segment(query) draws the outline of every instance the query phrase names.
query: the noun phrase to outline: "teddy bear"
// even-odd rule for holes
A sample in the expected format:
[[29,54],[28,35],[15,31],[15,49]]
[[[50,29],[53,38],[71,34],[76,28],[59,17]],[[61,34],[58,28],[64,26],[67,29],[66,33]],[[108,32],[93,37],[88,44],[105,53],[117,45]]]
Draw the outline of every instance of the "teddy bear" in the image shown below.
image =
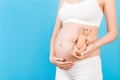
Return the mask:
[[72,55],[78,57],[82,56],[82,54],[81,53],[86,50],[89,43],[88,39],[87,41],[87,36],[90,35],[91,31],[92,30],[87,27],[83,27],[78,30],[78,34],[76,35],[72,38],[72,42],[75,44],[73,48]]

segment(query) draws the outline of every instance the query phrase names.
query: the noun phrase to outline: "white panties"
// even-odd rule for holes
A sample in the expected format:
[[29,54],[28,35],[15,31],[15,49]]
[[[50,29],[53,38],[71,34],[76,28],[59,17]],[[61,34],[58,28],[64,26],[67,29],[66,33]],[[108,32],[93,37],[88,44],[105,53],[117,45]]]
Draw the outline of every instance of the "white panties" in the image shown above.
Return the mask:
[[79,61],[74,63],[73,67],[68,70],[64,70],[57,67],[56,70],[56,79],[54,80],[102,80],[102,74],[101,61],[100,56],[96,56],[94,57],[93,57]]

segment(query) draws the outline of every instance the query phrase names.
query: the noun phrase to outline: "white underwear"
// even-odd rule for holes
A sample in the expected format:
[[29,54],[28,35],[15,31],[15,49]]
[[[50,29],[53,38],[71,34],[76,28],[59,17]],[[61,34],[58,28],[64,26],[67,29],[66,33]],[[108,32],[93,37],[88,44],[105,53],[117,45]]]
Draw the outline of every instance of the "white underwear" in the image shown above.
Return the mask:
[[83,60],[76,62],[74,64],[72,68],[68,70],[64,70],[57,67],[56,70],[56,79],[54,80],[102,80],[102,74],[101,61],[100,56],[97,56],[93,57]]

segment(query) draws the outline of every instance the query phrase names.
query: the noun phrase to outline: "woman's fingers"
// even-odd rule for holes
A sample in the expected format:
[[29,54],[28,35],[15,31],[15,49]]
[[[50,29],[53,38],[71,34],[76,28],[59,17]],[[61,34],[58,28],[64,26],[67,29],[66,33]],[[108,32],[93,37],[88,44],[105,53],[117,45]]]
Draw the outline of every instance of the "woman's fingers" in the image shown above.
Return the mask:
[[51,62],[57,66],[62,69],[70,69],[73,65],[74,63],[70,61],[65,61],[65,59],[63,58],[55,57],[55,56],[51,58]]
[[67,70],[73,67],[71,66],[69,67],[62,67],[61,69]]
[[73,64],[73,62],[66,62],[68,61],[64,62],[59,62],[58,60],[58,64],[65,65],[69,64]]
[[73,66],[73,62],[57,62],[58,67],[62,68],[63,69],[68,69],[72,67]]
[[81,56],[79,56],[74,53],[71,55],[78,59],[82,59],[84,57],[80,55]]
[[54,56],[50,58],[50,62],[55,65],[57,65],[57,62],[63,62],[65,60],[63,58],[59,58]]
[[69,64],[65,65],[60,65],[64,68],[70,68],[74,65],[72,64]]
[[81,53],[81,56],[83,56],[89,53],[90,53],[91,50],[87,49],[87,50]]
[[57,62],[57,64],[64,67],[68,66],[68,67],[73,65],[73,63],[65,62]]

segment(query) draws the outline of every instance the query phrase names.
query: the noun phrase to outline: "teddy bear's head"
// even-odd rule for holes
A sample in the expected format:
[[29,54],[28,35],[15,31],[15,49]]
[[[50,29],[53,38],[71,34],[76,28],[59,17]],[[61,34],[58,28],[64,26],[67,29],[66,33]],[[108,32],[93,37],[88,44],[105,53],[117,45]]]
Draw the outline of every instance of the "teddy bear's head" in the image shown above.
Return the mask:
[[90,29],[87,27],[83,27],[81,28],[80,29],[80,34],[86,36],[87,36],[91,33],[91,29]]

